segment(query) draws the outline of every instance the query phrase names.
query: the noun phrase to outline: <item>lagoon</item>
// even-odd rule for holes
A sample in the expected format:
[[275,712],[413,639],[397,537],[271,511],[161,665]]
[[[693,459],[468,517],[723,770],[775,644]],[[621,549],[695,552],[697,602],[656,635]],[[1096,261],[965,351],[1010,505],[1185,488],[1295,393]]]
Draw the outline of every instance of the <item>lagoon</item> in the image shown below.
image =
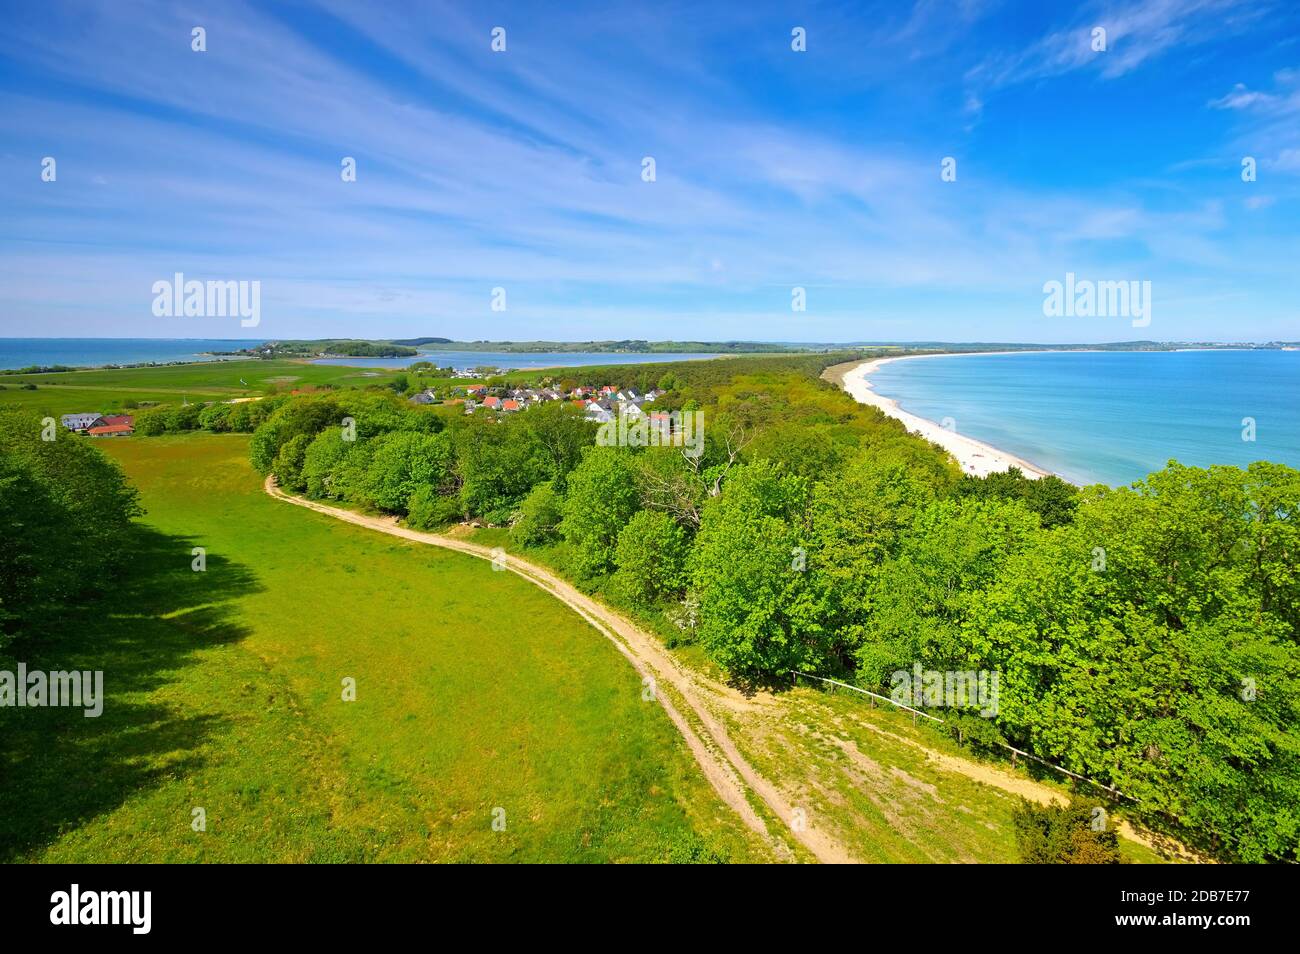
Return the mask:
[[596,365],[620,365],[708,359],[718,356],[713,354],[652,353],[546,352],[422,351],[416,356],[394,358],[342,357],[315,359],[312,363],[392,369],[402,369],[420,361],[428,361],[439,367],[472,368],[484,366],[509,370],[528,370],[557,367],[570,367]]

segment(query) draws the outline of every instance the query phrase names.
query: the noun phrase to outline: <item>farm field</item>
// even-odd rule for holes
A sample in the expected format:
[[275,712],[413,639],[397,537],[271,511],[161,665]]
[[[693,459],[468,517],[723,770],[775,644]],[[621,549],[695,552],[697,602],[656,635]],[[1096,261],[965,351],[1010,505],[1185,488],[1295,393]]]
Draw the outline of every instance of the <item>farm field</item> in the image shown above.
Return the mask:
[[[389,538],[275,501],[263,493],[243,435],[193,435],[102,442],[141,491],[143,506],[132,573],[104,582],[108,604],[54,621],[55,636],[24,657],[30,668],[104,669],[106,700],[102,717],[88,720],[76,709],[23,709],[8,717],[0,745],[0,860],[57,862],[270,861],[572,861],[769,860],[769,851],[717,798],[661,708],[642,699],[640,678],[606,640],[548,595],[485,562]],[[192,547],[206,548],[206,572],[191,570]],[[356,702],[341,699],[344,678],[356,679]],[[191,830],[195,809],[203,809],[207,831]]]

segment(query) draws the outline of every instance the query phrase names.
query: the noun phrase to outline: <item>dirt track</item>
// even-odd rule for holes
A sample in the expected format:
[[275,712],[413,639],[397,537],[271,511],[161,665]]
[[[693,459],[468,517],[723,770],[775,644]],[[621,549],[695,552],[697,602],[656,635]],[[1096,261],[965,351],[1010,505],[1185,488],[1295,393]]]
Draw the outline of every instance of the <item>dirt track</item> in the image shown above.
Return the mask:
[[[681,667],[656,639],[611,609],[585,595],[551,571],[526,560],[455,537],[417,531],[399,525],[394,517],[370,516],[284,493],[269,476],[263,487],[273,497],[337,519],[411,541],[436,546],[498,563],[566,604],[616,646],[642,678],[655,680],[655,697],[684,738],[694,758],[719,796],[751,829],[769,839],[779,854],[790,855],[784,836],[793,837],[820,861],[828,863],[854,863],[856,859],[836,837],[810,822],[791,824],[796,815],[795,802],[768,778],[763,777],[741,753],[722,724],[722,714],[741,715],[771,706],[784,707],[775,697],[749,699],[725,685]],[[1014,773],[935,750],[864,721],[862,726],[916,748],[943,769],[1042,804],[1065,801],[1061,792]],[[1188,861],[1206,861],[1180,845],[1150,835],[1120,821],[1121,835]],[[772,832],[750,802],[753,795],[784,825],[781,832]],[[689,709],[690,720],[658,686],[671,686]]]
[[495,558],[507,568],[562,601],[613,643],[643,678],[650,677],[657,686],[670,685],[685,703],[696,724],[684,717],[665,693],[656,690],[655,697],[681,733],[697,762],[719,796],[756,832],[780,844],[748,800],[751,791],[786,825],[785,830],[823,863],[849,863],[855,860],[841,843],[808,821],[796,826],[790,824],[796,810],[775,785],[759,774],[740,752],[713,711],[713,706],[727,705],[730,691],[700,678],[680,667],[655,639],[619,615],[585,595],[547,569],[511,555],[495,554],[491,548],[447,536],[417,531],[400,526],[393,517],[368,516],[284,493],[277,487],[273,477],[267,477],[263,489],[275,498],[360,526],[419,543],[437,546],[490,561]]

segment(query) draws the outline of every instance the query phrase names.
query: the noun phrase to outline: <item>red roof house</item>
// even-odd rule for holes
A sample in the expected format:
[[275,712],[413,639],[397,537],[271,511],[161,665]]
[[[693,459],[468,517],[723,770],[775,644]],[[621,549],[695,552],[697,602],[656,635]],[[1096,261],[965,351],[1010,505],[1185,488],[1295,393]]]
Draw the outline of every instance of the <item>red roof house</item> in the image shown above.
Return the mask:
[[113,424],[109,425],[96,426],[89,428],[87,432],[91,437],[103,437],[126,436],[133,434],[133,427],[129,424]]

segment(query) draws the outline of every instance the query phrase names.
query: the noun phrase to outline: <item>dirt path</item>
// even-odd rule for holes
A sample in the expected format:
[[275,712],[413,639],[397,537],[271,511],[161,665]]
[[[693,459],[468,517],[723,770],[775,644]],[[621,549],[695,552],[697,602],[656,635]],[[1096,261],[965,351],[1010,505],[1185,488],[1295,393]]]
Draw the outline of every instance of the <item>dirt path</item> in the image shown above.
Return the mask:
[[[1069,805],[1068,795],[1056,789],[997,767],[931,749],[918,741],[887,730],[860,719],[855,719],[856,724],[870,731],[917,749],[942,769],[1042,805]],[[1119,835],[1159,853],[1171,855],[1185,863],[1212,863],[1210,859],[1171,839],[1136,827],[1123,818],[1115,820],[1115,828]],[[853,743],[837,740],[840,744],[852,747]]]
[[748,801],[747,788],[763,801],[771,812],[785,823],[790,834],[823,863],[850,863],[856,861],[839,841],[810,822],[794,826],[795,808],[776,786],[758,773],[740,752],[709,704],[709,698],[720,698],[704,680],[684,669],[666,652],[658,640],[543,567],[465,540],[401,527],[393,517],[370,516],[284,493],[276,485],[273,477],[266,478],[263,489],[273,497],[346,522],[419,543],[445,548],[500,564],[559,599],[610,640],[641,676],[672,687],[685,703],[701,731],[686,718],[663,692],[655,691],[655,697],[684,738],[690,750],[716,792],[752,830],[770,839],[773,835]]

